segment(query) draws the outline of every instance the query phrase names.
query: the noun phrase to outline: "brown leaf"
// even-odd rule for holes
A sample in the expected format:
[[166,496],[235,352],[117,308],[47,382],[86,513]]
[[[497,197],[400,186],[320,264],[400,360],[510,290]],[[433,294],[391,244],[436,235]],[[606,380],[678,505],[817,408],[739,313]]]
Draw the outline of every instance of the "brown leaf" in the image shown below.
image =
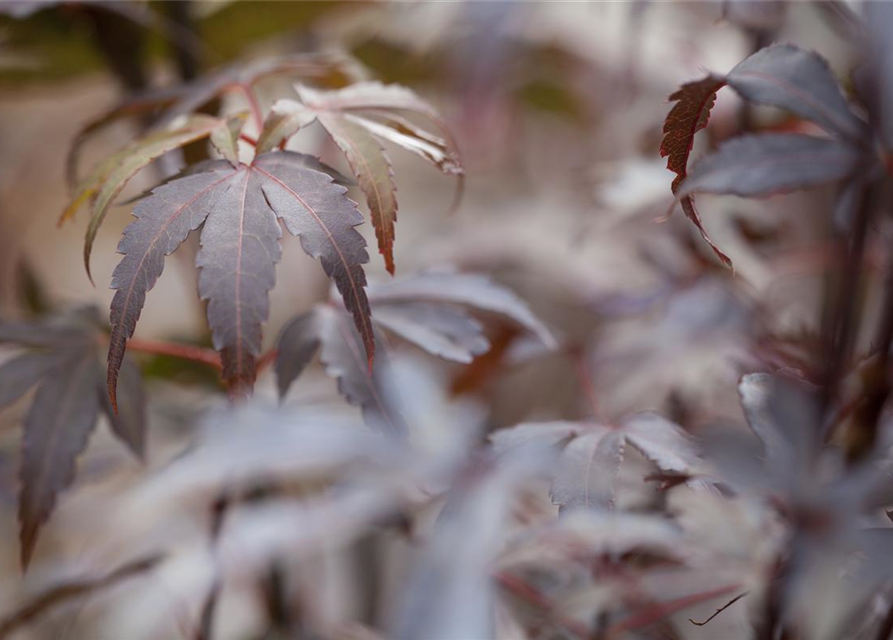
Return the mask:
[[[674,195],[687,174],[687,166],[696,133],[706,127],[717,93],[726,83],[725,78],[709,75],[701,80],[687,83],[671,95],[669,99],[676,102],[665,119],[660,150],[660,156],[668,158],[667,167],[676,174],[671,187]],[[713,243],[703,226],[694,202],[694,197],[689,195],[681,199],[682,208],[686,215],[692,222],[720,260],[727,266],[732,267],[731,260]]]

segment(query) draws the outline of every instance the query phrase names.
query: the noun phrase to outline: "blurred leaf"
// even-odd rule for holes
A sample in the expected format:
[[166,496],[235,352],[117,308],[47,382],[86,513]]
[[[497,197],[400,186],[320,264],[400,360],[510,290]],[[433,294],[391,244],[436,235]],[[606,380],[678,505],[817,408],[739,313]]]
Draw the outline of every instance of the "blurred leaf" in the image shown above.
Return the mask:
[[699,460],[693,442],[679,426],[654,413],[644,412],[631,415],[614,426],[591,422],[559,422],[532,424],[523,424],[493,432],[490,439],[497,454],[504,454],[526,444],[535,443],[560,447],[562,451],[551,491],[553,502],[560,505],[563,511],[583,507],[591,509],[610,509],[614,507],[616,477],[623,459],[626,443],[635,448],[662,471],[683,474],[693,471]]
[[138,456],[142,456],[145,427],[145,402],[138,369],[127,363],[127,411],[117,416],[101,402],[104,396],[101,367],[96,348],[101,335],[93,310],[83,310],[74,315],[56,322],[47,321],[30,324],[0,324],[0,341],[47,349],[18,357],[0,367],[0,383],[3,389],[1,406],[10,403],[37,384],[37,391],[25,420],[20,478],[22,485],[19,504],[21,559],[23,567],[28,566],[41,526],[51,515],[58,494],[70,485],[74,477],[76,459],[84,450],[101,410],[111,419],[114,433]]
[[856,141],[863,140],[866,130],[865,123],[853,114],[843,94],[826,61],[818,55],[789,44],[776,44],[759,50],[734,67],[726,77],[727,83],[747,101],[780,108],[817,123],[829,132]]
[[428,640],[453,640],[457,638],[493,638],[493,612],[496,596],[491,569],[507,531],[506,526],[513,500],[524,482],[538,476],[545,461],[541,450],[522,449],[504,457],[497,465],[472,467],[464,482],[457,482],[450,493],[424,549],[403,590],[395,620],[389,636],[398,640],[413,640],[424,637]]
[[744,196],[767,196],[841,180],[849,176],[860,166],[861,151],[847,144],[836,140],[796,134],[759,134],[736,137],[726,142],[714,153],[699,159],[677,191],[677,197],[684,199],[694,193],[703,192]]
[[[385,329],[438,357],[459,362],[471,362],[475,356],[486,352],[489,346],[481,324],[469,316],[462,307],[501,314],[524,326],[550,346],[554,346],[554,338],[520,298],[509,290],[494,283],[484,276],[442,270],[424,272],[369,287],[368,293],[373,312],[372,320],[378,334],[380,329]],[[298,317],[284,328],[277,342],[276,373],[280,397],[284,397],[293,381],[297,378],[312,358],[320,344],[327,374],[338,379],[339,392],[352,404],[360,406],[369,421],[383,420],[397,431],[404,431],[403,420],[382,394],[382,376],[389,376],[389,363],[375,361],[371,373],[363,364],[357,345],[357,336],[342,318],[344,312],[321,304],[313,311]]]

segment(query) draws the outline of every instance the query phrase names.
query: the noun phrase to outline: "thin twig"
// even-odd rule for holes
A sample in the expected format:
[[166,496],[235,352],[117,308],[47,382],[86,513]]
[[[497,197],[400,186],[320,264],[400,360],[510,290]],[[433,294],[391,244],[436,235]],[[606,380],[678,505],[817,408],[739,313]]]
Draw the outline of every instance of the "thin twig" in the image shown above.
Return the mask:
[[742,598],[750,593],[746,591],[737,596],[721,607],[705,620],[701,622],[698,622],[689,617],[689,622],[697,626],[704,626],[725,610]]
[[664,602],[656,603],[641,610],[614,624],[606,630],[605,637],[611,637],[632,630],[646,627],[677,612],[698,604],[740,589],[740,585],[734,584]]
[[79,579],[59,584],[39,594],[0,621],[0,638],[7,636],[45,611],[74,598],[107,588],[119,582],[152,569],[163,559],[163,555],[151,555],[119,566],[101,577]]
[[261,354],[257,359],[256,368],[258,372],[262,371],[262,370],[271,365],[275,361],[277,354],[277,350],[273,348]]
[[249,144],[253,147],[257,147],[257,139],[244,133],[240,133],[239,138]]

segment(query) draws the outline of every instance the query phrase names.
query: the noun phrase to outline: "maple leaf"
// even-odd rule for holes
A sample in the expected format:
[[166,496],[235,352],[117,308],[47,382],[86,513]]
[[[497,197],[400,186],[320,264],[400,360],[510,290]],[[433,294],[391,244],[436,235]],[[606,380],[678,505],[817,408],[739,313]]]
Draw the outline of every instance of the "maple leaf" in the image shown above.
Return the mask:
[[127,227],[117,249],[124,255],[114,272],[111,287],[117,290],[111,305],[111,332],[108,362],[108,389],[112,404],[116,406],[116,384],[127,340],[133,333],[147,294],[161,274],[165,256],[173,252],[193,230],[201,226],[201,247],[195,261],[200,270],[198,288],[201,299],[208,301],[207,316],[215,349],[221,352],[224,378],[232,396],[243,396],[251,392],[255,376],[256,359],[261,347],[261,328],[268,316],[269,294],[275,279],[274,268],[281,255],[279,218],[292,235],[299,236],[304,251],[320,261],[328,277],[333,280],[354,320],[366,352],[366,361],[371,365],[375,349],[362,264],[368,261],[364,238],[354,229],[363,219],[343,187],[333,183],[331,176],[316,170],[304,155],[291,152],[274,152],[258,155],[250,165],[220,160],[203,165],[205,170],[164,183],[137,204],[133,211],[136,220]]
[[102,334],[95,309],[84,309],[60,320],[29,323],[0,323],[0,342],[14,343],[28,350],[0,366],[0,408],[11,404],[36,385],[37,391],[25,419],[20,479],[22,483],[19,502],[21,560],[23,567],[28,565],[41,527],[49,518],[59,493],[70,485],[74,477],[76,459],[84,450],[98,417],[103,414],[109,418],[112,431],[137,456],[142,458],[145,438],[145,402],[139,369],[129,360],[123,361],[122,378],[123,411],[116,415],[107,400],[101,362],[97,349]]
[[[530,331],[550,348],[555,346],[555,339],[519,297],[483,276],[443,269],[423,272],[367,288],[376,333],[385,330],[441,358],[466,363],[489,350],[490,345],[479,321],[467,314],[465,307],[498,314],[513,320]],[[344,313],[328,305],[319,305],[313,310],[294,319],[284,327],[278,339],[275,367],[280,398],[284,397],[290,387],[322,346],[321,358],[328,374],[338,379],[339,391],[351,403],[361,407],[368,420],[381,420],[384,415],[394,428],[403,422],[396,409],[389,409],[382,389],[383,377],[390,375],[387,359],[379,360],[386,349],[380,348],[371,373],[358,356],[358,339],[342,317]]]
[[386,347],[379,332],[375,332],[377,347],[376,356],[370,369],[362,356],[360,339],[354,326],[346,318],[344,312],[327,305],[318,305],[310,311],[294,319],[284,327],[277,341],[277,353],[275,367],[280,398],[284,397],[292,383],[303,371],[318,351],[327,375],[337,380],[338,393],[350,404],[359,407],[367,424],[390,433],[406,433],[407,427],[399,409],[385,391],[384,382],[389,376],[390,365]]
[[759,50],[734,67],[724,79],[743,99],[751,102],[780,108],[817,124],[830,133],[857,142],[863,139],[867,131],[866,123],[851,110],[845,97],[826,60],[814,52],[806,51],[790,44],[775,44]]
[[[850,108],[826,61],[818,55],[787,44],[776,44],[758,51],[741,62],[725,76],[709,75],[701,80],[685,84],[669,98],[676,101],[665,121],[660,151],[662,157],[668,157],[668,168],[676,174],[671,187],[685,213],[724,264],[731,267],[731,261],[711,240],[703,227],[693,196],[698,191],[756,196],[837,180],[851,173],[863,152],[867,126]],[[714,154],[699,161],[694,177],[689,175],[688,162],[696,133],[707,125],[717,91],[728,84],[747,101],[783,109],[816,123],[838,138],[828,141],[807,136],[759,136],[730,141]]]
[[839,140],[799,134],[758,134],[736,137],[722,144],[716,152],[702,158],[692,167],[685,181],[677,191],[677,196],[684,198],[695,192],[701,192],[747,196],[765,196],[837,181],[851,175],[860,165],[863,154],[858,148]]
[[[390,160],[379,141],[393,143],[421,157],[445,173],[462,177],[464,172],[458,151],[445,125],[432,107],[407,88],[391,85],[387,86],[376,82],[364,82],[335,91],[321,91],[302,86],[296,87],[301,101],[281,100],[275,104],[258,141],[258,152],[264,152],[281,144],[300,129],[317,120],[344,154],[365,195],[377,237],[379,250],[391,275],[395,271],[393,248],[397,210],[396,188]],[[423,118],[444,134],[444,139],[426,131],[401,116],[403,111]]]
[[80,155],[85,144],[102,129],[123,118],[142,115],[155,115],[154,119],[149,132],[159,131],[169,127],[176,119],[196,112],[229,91],[249,91],[261,80],[272,77],[282,77],[310,80],[328,86],[342,86],[357,76],[349,61],[340,57],[318,54],[296,54],[228,65],[203,75],[194,81],[173,86],[145,91],[126,100],[87,124],[76,136],[70,148],[66,164],[69,183],[73,185],[78,183],[78,167]]
[[[687,174],[688,160],[693,146],[696,133],[706,127],[717,93],[726,83],[724,78],[710,75],[701,80],[684,84],[668,98],[677,101],[667,116],[663,128],[663,136],[660,148],[660,156],[668,158],[667,167],[676,174],[671,187],[674,195]],[[704,228],[695,204],[693,196],[685,196],[680,199],[684,213],[692,222],[723,264],[731,266],[731,260],[712,241]]]
[[624,457],[626,444],[635,448],[662,471],[681,474],[690,473],[698,463],[695,447],[688,435],[678,425],[655,413],[641,412],[630,416],[616,424],[604,424],[596,422],[563,422],[529,423],[498,430],[489,436],[494,450],[498,455],[533,442],[561,447],[561,452],[551,490],[552,500],[564,510],[582,507],[593,509],[610,509],[614,507],[616,478]]
[[[85,237],[84,256],[85,267],[92,281],[90,269],[90,258],[96,234],[114,200],[133,176],[153,161],[168,152],[206,137],[212,137],[218,146],[222,146],[226,137],[232,133],[233,122],[204,115],[195,115],[189,117],[179,126],[149,134],[114,153],[99,164],[79,185],[71,202],[62,213],[59,224],[71,219],[88,200],[93,199],[92,213]],[[238,123],[244,119],[241,115],[233,119]]]

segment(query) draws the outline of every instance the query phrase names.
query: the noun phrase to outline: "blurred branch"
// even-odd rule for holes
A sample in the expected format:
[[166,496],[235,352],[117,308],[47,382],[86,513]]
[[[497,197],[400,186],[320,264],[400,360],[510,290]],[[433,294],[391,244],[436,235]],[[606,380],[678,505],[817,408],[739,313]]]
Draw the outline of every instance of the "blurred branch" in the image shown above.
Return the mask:
[[90,578],[66,582],[50,588],[36,596],[11,614],[0,621],[0,638],[7,636],[20,627],[47,610],[70,600],[114,585],[119,582],[150,570],[156,566],[163,558],[160,553],[135,560],[124,564],[98,578]]
[[218,369],[222,368],[219,355],[211,349],[189,345],[137,339],[131,338],[127,344],[127,350],[144,353],[175,357],[202,363]]

